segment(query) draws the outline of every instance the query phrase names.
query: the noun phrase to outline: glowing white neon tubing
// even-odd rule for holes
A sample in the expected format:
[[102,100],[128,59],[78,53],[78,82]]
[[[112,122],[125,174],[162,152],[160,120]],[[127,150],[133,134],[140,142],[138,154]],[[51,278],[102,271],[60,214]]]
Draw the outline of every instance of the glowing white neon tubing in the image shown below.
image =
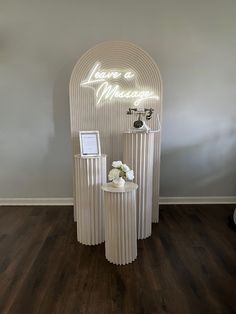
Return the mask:
[[135,77],[135,74],[130,71],[122,71],[114,69],[115,70],[103,71],[99,71],[101,66],[101,64],[99,63],[95,63],[88,76],[88,78],[81,82],[81,86],[95,83],[100,82],[102,82],[106,80],[122,78],[129,80]]
[[134,105],[139,106],[140,102],[148,99],[159,99],[159,97],[154,95],[153,92],[146,90],[121,90],[119,85],[114,85],[110,84],[107,82],[103,82],[99,87],[97,90],[96,95],[97,99],[97,105],[99,105],[102,100],[113,100],[114,98],[127,99],[134,99],[139,98],[135,101]]
[[[109,83],[109,80],[125,79],[128,80],[135,78],[135,74],[131,71],[115,70],[117,69],[107,70],[101,70],[101,64],[98,62],[94,64],[94,65],[89,73],[88,77],[80,83],[81,86],[90,87],[95,89],[97,101],[97,105],[101,104],[102,100],[125,99],[123,100],[136,99],[133,104],[138,107],[140,103],[146,100],[150,99],[154,99],[159,100],[160,98],[151,91],[147,90],[129,89],[131,90],[121,90],[120,85],[116,84],[116,85]],[[99,84],[97,88],[94,87]]]

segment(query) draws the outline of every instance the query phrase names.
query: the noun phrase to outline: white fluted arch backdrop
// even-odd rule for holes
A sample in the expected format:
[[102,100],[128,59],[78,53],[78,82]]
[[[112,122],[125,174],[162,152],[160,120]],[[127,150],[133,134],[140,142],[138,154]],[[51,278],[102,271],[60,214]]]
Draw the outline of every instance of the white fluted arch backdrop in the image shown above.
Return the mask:
[[[148,123],[153,130],[159,128],[158,117],[161,123],[162,103],[162,82],[159,70],[155,62],[144,50],[130,42],[118,41],[102,42],[86,52],[79,60],[74,68],[71,76],[69,92],[70,92],[70,106],[71,132],[74,155],[80,153],[79,142],[79,130],[100,130],[101,146],[102,153],[107,154],[108,158],[108,170],[112,160],[122,160],[123,148],[122,137],[122,133],[128,130],[132,125],[135,118],[133,115],[127,115],[126,113],[129,107],[133,107],[134,101],[133,99],[116,98],[111,100],[106,98],[97,106],[96,90],[87,86],[81,86],[80,83],[87,79],[91,73],[91,69],[99,62],[101,69],[112,70],[116,69],[120,71],[130,71],[135,74],[135,78],[127,80],[114,79],[112,83],[119,84],[122,90],[148,90],[159,96],[159,101],[155,98],[146,99],[139,107],[154,108],[154,116]],[[153,222],[158,222],[158,217],[159,180],[160,174],[160,143],[161,131],[155,135],[154,162],[153,199]]]

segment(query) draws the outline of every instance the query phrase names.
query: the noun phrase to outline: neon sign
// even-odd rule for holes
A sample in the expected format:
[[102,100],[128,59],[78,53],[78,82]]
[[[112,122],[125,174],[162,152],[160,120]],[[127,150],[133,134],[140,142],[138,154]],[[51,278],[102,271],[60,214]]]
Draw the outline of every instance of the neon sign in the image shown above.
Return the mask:
[[154,94],[154,92],[149,90],[142,90],[139,88],[124,89],[116,82],[120,80],[130,81],[136,78],[136,76],[134,72],[130,70],[112,69],[106,70],[101,68],[101,64],[98,62],[93,66],[86,79],[81,82],[80,85],[82,87],[89,87],[95,89],[96,103],[97,106],[101,106],[105,101],[109,101],[121,99],[125,101],[133,100],[133,106],[139,106],[141,102],[149,99],[153,99],[160,100],[159,96]]

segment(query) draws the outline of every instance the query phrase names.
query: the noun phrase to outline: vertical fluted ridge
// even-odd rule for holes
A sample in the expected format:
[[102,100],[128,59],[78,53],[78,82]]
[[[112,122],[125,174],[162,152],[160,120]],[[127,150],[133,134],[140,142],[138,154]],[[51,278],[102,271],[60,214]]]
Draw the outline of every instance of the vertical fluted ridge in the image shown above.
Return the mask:
[[103,194],[100,186],[106,182],[106,156],[104,155],[94,158],[82,158],[78,155],[76,155],[74,165],[75,163],[75,205],[77,221],[77,238],[80,243],[88,245],[95,245],[103,242],[105,238],[104,233],[104,220],[103,198]]
[[129,263],[136,259],[137,255],[137,235],[136,212],[136,190],[124,193],[118,192],[113,193],[109,192],[104,192],[105,218],[105,244],[106,258],[112,263],[120,265],[124,265]]
[[153,208],[152,204],[153,178],[153,159],[154,139],[155,133],[149,133],[137,132],[135,133],[124,133],[123,137],[124,141],[123,152],[123,161],[128,165],[134,170],[135,176],[134,182],[138,184],[139,187],[137,195],[137,229],[138,239],[143,239],[149,237],[151,234],[152,216],[152,212]]

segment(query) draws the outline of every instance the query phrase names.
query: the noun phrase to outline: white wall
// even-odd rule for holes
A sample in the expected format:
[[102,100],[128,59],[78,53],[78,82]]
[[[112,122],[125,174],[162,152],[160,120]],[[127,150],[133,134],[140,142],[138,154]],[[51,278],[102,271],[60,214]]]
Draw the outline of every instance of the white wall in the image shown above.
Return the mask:
[[164,104],[161,176],[161,196],[229,196],[236,195],[236,71],[236,0],[230,0],[129,0],[111,1],[53,0],[49,1],[31,0],[0,0],[0,197],[70,197],[72,193],[72,163],[69,122],[68,87],[70,74],[78,58],[88,49],[100,41],[121,39],[131,41],[143,47],[156,61],[161,71],[164,84]]

